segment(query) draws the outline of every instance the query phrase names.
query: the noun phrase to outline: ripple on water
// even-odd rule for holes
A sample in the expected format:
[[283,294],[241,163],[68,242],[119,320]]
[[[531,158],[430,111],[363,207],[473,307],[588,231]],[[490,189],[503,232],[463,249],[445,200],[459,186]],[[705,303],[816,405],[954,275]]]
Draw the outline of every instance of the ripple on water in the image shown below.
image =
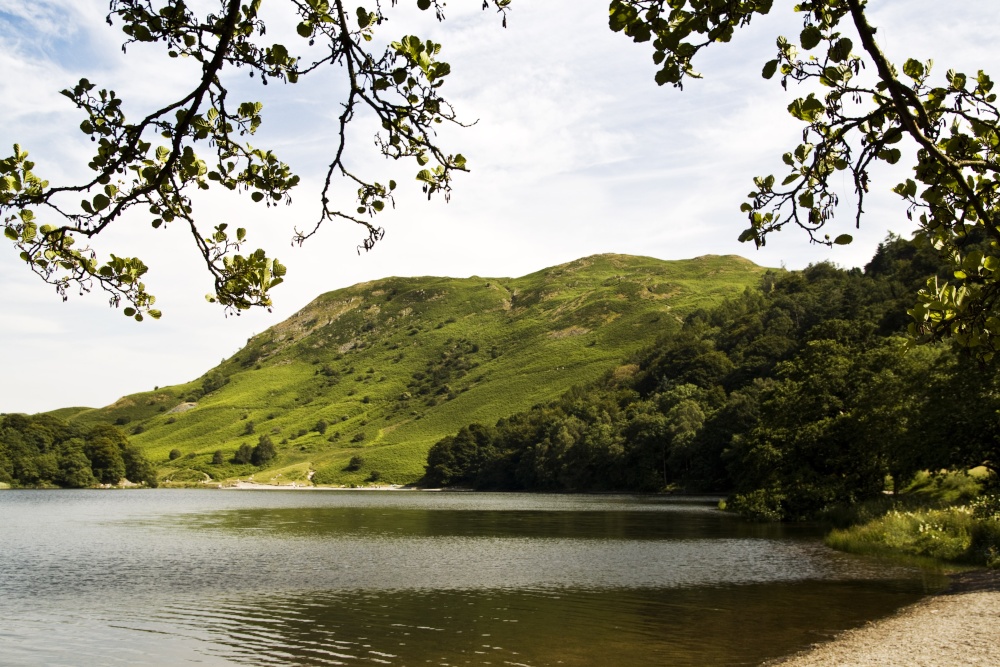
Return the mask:
[[123,493],[73,492],[48,494],[0,493],[4,532],[0,552],[0,662],[5,665],[173,665],[189,663],[208,665],[607,665],[744,665],[793,651],[841,629],[890,612],[923,592],[922,573],[831,552],[807,529],[745,524],[705,507],[621,497],[595,497],[413,494]]

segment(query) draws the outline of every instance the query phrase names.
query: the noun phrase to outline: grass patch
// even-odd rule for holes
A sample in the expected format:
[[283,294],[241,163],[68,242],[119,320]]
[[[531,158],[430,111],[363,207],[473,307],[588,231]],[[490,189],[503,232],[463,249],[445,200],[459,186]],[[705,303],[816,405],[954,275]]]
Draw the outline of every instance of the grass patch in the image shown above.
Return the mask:
[[[891,508],[873,519],[868,515],[878,512],[879,504],[875,502],[857,511],[860,522],[847,528],[835,529],[824,539],[828,546],[851,553],[890,556],[899,555],[933,559],[939,562],[1000,568],[1000,494],[984,495],[952,506],[932,507],[926,505],[942,502],[941,497],[956,497],[956,488],[961,489],[963,498],[971,489],[959,474],[952,474],[946,483],[934,482],[938,491],[932,492],[924,485],[919,485],[910,497],[892,501]],[[912,508],[923,503],[924,508]],[[910,509],[901,508],[909,503]],[[923,488],[924,497],[919,496]]]

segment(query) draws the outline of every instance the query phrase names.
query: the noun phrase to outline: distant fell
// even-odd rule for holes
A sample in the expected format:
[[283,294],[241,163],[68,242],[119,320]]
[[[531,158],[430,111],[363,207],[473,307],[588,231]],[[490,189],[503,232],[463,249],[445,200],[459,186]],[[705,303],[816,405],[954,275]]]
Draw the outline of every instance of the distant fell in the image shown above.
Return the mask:
[[[704,256],[679,262],[604,253],[515,278],[388,277],[323,294],[293,316],[249,340],[245,348],[193,382],[124,397],[106,408],[58,410],[66,419],[117,423],[159,468],[160,478],[167,484],[217,483],[238,478],[278,484],[320,484],[413,483],[422,476],[426,453],[434,442],[473,421],[488,423],[556,397],[573,385],[589,382],[623,364],[631,354],[674,332],[683,316],[755,285],[766,270],[739,256]],[[237,451],[257,446],[265,438],[275,446],[276,457],[260,466],[241,462]]]

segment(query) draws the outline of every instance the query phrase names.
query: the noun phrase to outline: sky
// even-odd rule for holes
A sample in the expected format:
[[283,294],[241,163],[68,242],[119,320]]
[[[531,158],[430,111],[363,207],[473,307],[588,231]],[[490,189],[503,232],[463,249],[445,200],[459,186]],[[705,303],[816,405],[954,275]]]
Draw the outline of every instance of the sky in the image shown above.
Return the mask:
[[[191,381],[244,346],[248,338],[289,317],[324,292],[388,276],[515,277],[597,253],[620,253],[674,260],[709,254],[737,254],[764,266],[798,269],[823,260],[845,267],[864,266],[889,231],[907,237],[914,229],[890,188],[908,175],[905,164],[876,171],[861,230],[848,209],[838,215],[830,234],[853,233],[853,245],[831,248],[810,244],[804,233],[790,229],[771,237],[763,249],[736,241],[747,222],[740,209],[756,175],[782,174],[781,154],[797,145],[802,128],[785,110],[797,91],[760,78],[762,64],[774,56],[776,35],[797,36],[802,22],[783,1],[731,41],[709,49],[695,65],[705,76],[680,90],[655,85],[650,45],[637,45],[607,28],[607,0],[515,0],[506,27],[477,0],[453,0],[441,25],[411,0],[401,0],[379,33],[387,39],[413,33],[443,44],[441,57],[453,66],[442,92],[471,127],[442,129],[442,143],[467,157],[470,173],[457,175],[451,200],[427,201],[414,180],[415,163],[388,163],[375,151],[371,121],[362,117],[351,129],[348,161],[363,174],[400,182],[395,209],[378,216],[387,236],[370,252],[357,253],[362,231],[352,223],[327,224],[301,248],[290,244],[294,228],[309,228],[316,218],[321,181],[331,153],[343,82],[333,66],[294,85],[261,85],[242,74],[225,79],[233,99],[262,101],[264,124],[252,143],[272,149],[303,178],[291,205],[266,209],[223,189],[198,195],[195,215],[206,230],[221,222],[248,228],[251,248],[261,246],[289,267],[285,283],[273,291],[273,313],[258,309],[234,317],[204,300],[212,284],[185,228],[152,229],[143,219],[126,219],[91,242],[99,254],[138,255],[151,267],[145,282],[164,314],[159,321],[132,322],[99,291],[62,299],[26,269],[9,242],[0,245],[0,412],[37,412],[72,406],[100,407],[130,393]],[[190,62],[168,59],[159,46],[132,47],[123,55],[121,29],[106,25],[104,0],[0,0],[0,156],[18,142],[36,163],[35,172],[55,185],[71,183],[85,173],[92,145],[78,129],[82,117],[59,92],[84,78],[117,91],[132,118],[184,95],[197,71]],[[947,70],[1000,72],[991,36],[972,26],[1000,24],[1000,4],[984,0],[950,4],[932,0],[872,0],[869,19],[890,59],[933,58],[938,78]],[[264,0],[269,39],[297,45],[288,2]],[[335,194],[350,209],[354,190],[341,184]],[[845,175],[839,194],[850,202],[854,186]]]

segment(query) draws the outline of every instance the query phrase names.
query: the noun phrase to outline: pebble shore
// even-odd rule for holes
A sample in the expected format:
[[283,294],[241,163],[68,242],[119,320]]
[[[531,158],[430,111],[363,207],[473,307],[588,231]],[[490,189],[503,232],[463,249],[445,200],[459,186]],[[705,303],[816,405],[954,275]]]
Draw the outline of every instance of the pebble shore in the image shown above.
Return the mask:
[[768,663],[769,667],[1000,667],[1000,571],[985,571],[955,575],[947,592],[925,598],[919,602],[903,609],[893,616],[841,634],[828,643],[820,644],[805,652],[779,661]]

